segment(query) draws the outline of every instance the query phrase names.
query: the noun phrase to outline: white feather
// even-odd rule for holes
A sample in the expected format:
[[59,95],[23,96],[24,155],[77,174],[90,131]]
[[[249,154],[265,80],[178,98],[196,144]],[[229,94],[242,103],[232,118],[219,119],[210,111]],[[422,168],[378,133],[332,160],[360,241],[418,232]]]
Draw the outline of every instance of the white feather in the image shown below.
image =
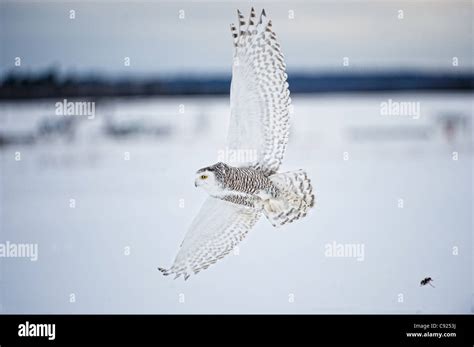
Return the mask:
[[268,172],[276,172],[282,161],[288,139],[289,129],[289,115],[290,99],[284,60],[274,33],[271,28],[271,22],[267,20],[263,10],[258,25],[249,23],[245,31],[240,24],[239,31],[233,29],[233,33],[238,35],[235,41],[234,63],[232,73],[231,96],[231,112],[227,142],[228,148],[235,151],[253,151],[255,155],[255,161],[247,163],[235,162],[230,165],[251,166],[256,167]]
[[179,251],[170,269],[160,269],[165,275],[174,274],[178,277],[183,274],[186,280],[191,274],[195,274],[213,264],[227,254],[245,237],[247,233],[259,219],[261,212],[255,209],[211,197],[208,197],[198,214],[193,221],[182,243]]

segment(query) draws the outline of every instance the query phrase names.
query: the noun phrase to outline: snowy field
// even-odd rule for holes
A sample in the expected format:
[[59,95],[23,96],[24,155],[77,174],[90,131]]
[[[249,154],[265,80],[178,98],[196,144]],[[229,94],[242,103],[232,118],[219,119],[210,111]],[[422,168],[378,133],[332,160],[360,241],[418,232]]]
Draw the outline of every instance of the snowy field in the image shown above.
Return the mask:
[[[281,229],[274,229],[265,218],[261,219],[235,252],[200,274],[185,281],[162,276],[156,268],[170,266],[188,226],[207,195],[194,187],[194,171],[217,161],[218,151],[224,150],[228,117],[228,98],[117,99],[97,103],[94,118],[55,115],[55,103],[62,100],[0,104],[1,166],[0,243],[33,243],[38,245],[38,261],[25,258],[0,258],[0,312],[8,313],[473,313],[472,210],[472,159],[472,94],[377,94],[295,96],[291,137],[282,170],[306,169],[315,187],[317,206],[306,218]],[[420,114],[385,114],[380,104],[389,100],[417,102]],[[327,250],[334,245],[356,245],[361,253],[330,257]],[[432,276],[434,288],[420,285],[420,280]]]

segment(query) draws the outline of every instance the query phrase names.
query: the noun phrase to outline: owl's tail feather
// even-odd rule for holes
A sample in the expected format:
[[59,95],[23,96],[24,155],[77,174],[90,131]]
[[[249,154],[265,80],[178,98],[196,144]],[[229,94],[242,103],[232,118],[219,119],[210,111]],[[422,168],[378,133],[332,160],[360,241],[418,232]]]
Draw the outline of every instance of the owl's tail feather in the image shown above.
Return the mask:
[[263,206],[264,213],[273,226],[277,227],[294,221],[305,216],[311,207],[313,207],[315,201],[313,192],[311,182],[306,173],[302,170],[275,174],[269,177],[272,182],[279,190],[279,194],[277,198],[271,198],[264,201]]

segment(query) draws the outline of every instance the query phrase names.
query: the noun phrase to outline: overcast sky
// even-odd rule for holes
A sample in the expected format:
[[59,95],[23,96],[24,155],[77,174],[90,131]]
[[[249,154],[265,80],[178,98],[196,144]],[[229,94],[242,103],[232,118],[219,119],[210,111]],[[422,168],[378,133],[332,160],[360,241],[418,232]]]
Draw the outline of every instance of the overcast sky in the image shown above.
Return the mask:
[[[273,21],[274,28],[280,40],[289,71],[342,71],[343,57],[349,57],[350,70],[425,69],[451,71],[472,68],[472,31],[473,13],[471,1],[450,0],[422,1],[267,1],[263,2],[209,1],[159,2],[141,1],[88,1],[84,2],[64,1],[1,1],[0,33],[2,73],[13,68],[15,57],[22,57],[21,71],[37,71],[54,65],[63,73],[106,73],[114,76],[131,75],[170,75],[196,73],[230,73],[232,46],[229,24],[235,21],[235,9],[240,8],[246,15],[253,4],[259,11],[263,6]],[[459,67],[453,68],[452,57],[459,57]],[[130,57],[131,66],[124,66],[124,57]],[[75,19],[70,19],[70,10],[75,10]],[[184,10],[185,18],[179,19],[180,10]],[[289,18],[292,10],[295,18]],[[402,10],[404,19],[399,19]]]

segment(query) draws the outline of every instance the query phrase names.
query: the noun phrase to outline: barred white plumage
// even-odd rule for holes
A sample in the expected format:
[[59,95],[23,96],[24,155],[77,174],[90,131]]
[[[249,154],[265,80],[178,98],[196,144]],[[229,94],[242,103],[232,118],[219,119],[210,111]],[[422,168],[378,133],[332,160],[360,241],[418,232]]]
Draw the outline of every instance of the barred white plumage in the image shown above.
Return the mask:
[[314,203],[314,197],[310,180],[305,172],[301,170],[283,173],[277,173],[283,158],[289,134],[289,114],[290,99],[284,60],[271,23],[263,10],[257,23],[253,7],[247,24],[243,16],[238,10],[238,26],[230,25],[235,47],[231,89],[231,111],[227,143],[228,148],[232,150],[253,150],[256,154],[253,161],[242,163],[218,163],[198,170],[196,174],[195,185],[204,189],[209,195],[187,232],[172,266],[168,269],[158,268],[164,275],[175,274],[175,278],[183,275],[186,280],[191,274],[198,273],[226,255],[241,241],[263,213],[275,227],[290,223],[305,216]]

